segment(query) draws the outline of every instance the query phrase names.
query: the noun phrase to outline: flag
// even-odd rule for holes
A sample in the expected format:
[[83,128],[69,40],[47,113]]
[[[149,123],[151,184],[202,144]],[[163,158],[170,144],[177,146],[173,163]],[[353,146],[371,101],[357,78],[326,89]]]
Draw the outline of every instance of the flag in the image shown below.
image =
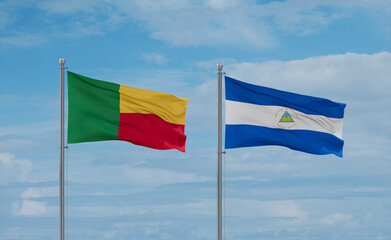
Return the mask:
[[346,104],[334,102],[327,99],[302,95],[278,90],[246,83],[229,77],[225,77],[226,105],[226,116],[225,149],[245,147],[271,145],[285,146],[291,149],[319,155],[328,154],[334,154],[342,158],[342,150],[344,142],[342,139],[342,131],[344,112]]
[[134,144],[156,149],[176,149],[182,152],[185,152],[186,135],[184,134],[186,110],[188,99],[174,96],[169,94],[135,88],[104,81],[96,80],[68,71],[68,134],[67,143],[75,143],[112,140],[121,140],[130,142]]

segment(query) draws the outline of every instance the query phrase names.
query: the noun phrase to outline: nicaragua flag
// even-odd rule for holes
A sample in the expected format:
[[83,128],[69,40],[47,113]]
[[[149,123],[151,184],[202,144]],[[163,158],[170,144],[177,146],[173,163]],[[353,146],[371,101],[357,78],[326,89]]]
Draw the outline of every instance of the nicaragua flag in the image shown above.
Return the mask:
[[273,145],[285,146],[291,149],[319,155],[334,154],[342,158],[342,150],[344,142],[342,139],[342,131],[344,111],[346,104],[334,102],[327,99],[297,94],[278,90],[246,83],[229,77],[225,77],[226,105],[226,118],[225,149],[256,146]]

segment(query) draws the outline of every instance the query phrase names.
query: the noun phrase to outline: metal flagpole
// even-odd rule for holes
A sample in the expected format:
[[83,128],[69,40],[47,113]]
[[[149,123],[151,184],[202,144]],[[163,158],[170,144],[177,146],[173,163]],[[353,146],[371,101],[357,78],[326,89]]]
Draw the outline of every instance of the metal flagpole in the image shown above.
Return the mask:
[[59,182],[60,186],[60,234],[60,240],[64,240],[64,147],[65,149],[64,142],[64,69],[65,59],[61,58],[59,59],[60,67],[60,174],[60,178]]
[[222,71],[223,65],[219,63],[217,66],[218,88],[218,168],[217,177],[218,201],[217,207],[218,211],[218,240],[222,240]]

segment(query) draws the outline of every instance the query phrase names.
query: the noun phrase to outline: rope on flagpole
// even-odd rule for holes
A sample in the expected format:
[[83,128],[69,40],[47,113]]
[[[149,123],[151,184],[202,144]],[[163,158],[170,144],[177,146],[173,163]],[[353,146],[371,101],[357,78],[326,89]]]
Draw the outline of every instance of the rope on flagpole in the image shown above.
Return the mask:
[[66,173],[65,180],[65,207],[66,211],[65,215],[65,224],[66,228],[65,233],[65,239],[69,239],[69,195],[68,191],[69,189],[68,185],[69,179],[69,157],[68,146],[65,146],[65,156],[66,154],[65,161],[65,169]]
[[222,152],[223,156],[223,239],[225,240],[226,238],[226,152],[224,151]]

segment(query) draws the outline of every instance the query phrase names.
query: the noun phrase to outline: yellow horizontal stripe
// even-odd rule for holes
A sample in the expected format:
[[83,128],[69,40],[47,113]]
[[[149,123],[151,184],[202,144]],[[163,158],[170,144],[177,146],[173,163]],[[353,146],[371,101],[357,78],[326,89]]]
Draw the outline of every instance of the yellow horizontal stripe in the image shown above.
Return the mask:
[[184,98],[177,97],[170,94],[146,90],[120,85],[119,94],[120,92],[120,113],[133,113],[150,114],[154,114],[158,116],[164,120],[171,123],[178,124],[185,124],[185,120],[186,110],[188,99]]

